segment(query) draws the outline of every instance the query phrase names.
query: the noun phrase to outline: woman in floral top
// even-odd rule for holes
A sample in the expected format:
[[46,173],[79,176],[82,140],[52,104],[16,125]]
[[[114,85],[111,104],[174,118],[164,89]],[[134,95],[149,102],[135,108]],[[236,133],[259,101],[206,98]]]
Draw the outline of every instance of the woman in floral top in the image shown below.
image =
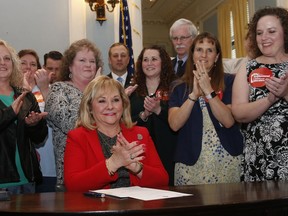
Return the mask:
[[265,8],[256,12],[249,25],[248,36],[249,53],[251,59],[247,64],[242,66],[235,79],[233,90],[233,96],[232,111],[236,119],[242,123],[242,130],[245,141],[243,165],[242,180],[247,182],[252,181],[279,180],[288,180],[288,159],[287,155],[288,149],[288,78],[287,74],[288,64],[288,12],[282,8]]
[[51,85],[51,88],[48,94],[45,106],[45,110],[49,113],[47,118],[48,124],[53,128],[53,142],[55,154],[57,180],[56,191],[63,191],[65,190],[63,174],[64,154],[65,150],[67,133],[74,128],[78,115],[79,108],[84,89],[90,81],[94,79],[96,75],[100,74],[100,70],[103,64],[100,51],[96,48],[94,44],[85,39],[82,39],[71,44],[71,45],[64,53],[62,69],[59,75],[58,81]]

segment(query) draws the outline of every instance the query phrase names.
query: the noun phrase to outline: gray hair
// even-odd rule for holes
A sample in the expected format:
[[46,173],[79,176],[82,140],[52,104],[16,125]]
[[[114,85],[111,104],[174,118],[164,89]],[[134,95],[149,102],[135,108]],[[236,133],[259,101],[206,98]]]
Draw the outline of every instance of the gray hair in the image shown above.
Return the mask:
[[198,35],[198,31],[195,25],[191,21],[187,19],[182,18],[177,20],[172,24],[169,34],[171,39],[172,35],[172,32],[180,26],[185,25],[188,27],[188,30],[192,36],[192,38],[194,38]]

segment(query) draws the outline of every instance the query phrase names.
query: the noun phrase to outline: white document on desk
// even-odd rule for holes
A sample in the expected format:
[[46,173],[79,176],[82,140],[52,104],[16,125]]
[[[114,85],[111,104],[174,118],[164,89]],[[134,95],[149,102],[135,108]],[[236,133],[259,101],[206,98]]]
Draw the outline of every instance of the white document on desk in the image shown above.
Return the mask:
[[126,187],[110,189],[90,190],[93,192],[102,193],[108,196],[110,195],[111,196],[121,198],[128,198],[126,197],[138,199],[146,201],[152,200],[163,199],[179,197],[188,196],[192,196],[193,194],[182,193],[173,191],[148,188],[136,186],[131,186],[133,187]]

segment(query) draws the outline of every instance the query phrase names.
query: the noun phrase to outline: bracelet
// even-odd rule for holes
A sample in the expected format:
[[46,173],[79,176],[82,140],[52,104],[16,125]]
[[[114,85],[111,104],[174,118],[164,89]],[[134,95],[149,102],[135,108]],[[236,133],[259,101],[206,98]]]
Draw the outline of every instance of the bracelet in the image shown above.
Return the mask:
[[142,117],[142,116],[144,113],[144,111],[141,111],[139,114],[140,119],[142,119],[142,121],[147,122],[148,118],[147,116],[144,120]]
[[143,169],[143,163],[142,163],[138,161],[136,163],[140,166],[139,170],[137,172],[133,172],[134,175],[138,175]]
[[213,90],[210,94],[206,95],[206,98],[209,100],[217,96],[216,92],[214,91]]
[[111,170],[110,171],[109,162],[107,158],[105,161],[105,162],[108,173],[110,176],[114,176],[115,174],[115,172]]
[[194,99],[189,96],[191,95],[188,95],[188,98],[190,101],[197,102],[198,99]]

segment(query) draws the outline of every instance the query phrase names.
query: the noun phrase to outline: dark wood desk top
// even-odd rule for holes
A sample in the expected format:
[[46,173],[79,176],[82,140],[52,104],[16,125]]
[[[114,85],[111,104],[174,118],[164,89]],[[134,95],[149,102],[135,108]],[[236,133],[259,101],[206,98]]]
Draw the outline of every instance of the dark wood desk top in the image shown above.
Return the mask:
[[146,215],[176,215],[180,216],[189,215],[251,215],[288,215],[288,182],[274,182],[253,183],[219,184],[191,186],[175,187],[170,187],[171,190],[186,193],[192,193],[194,196],[148,201],[144,201],[133,199],[118,199],[109,197],[101,198],[94,198],[86,197],[81,193],[49,193],[31,194],[12,196],[11,201],[4,201],[0,202],[0,213],[5,213],[5,215],[30,214],[28,215],[37,214],[70,215],[76,214],[103,215],[133,215],[137,216]]

